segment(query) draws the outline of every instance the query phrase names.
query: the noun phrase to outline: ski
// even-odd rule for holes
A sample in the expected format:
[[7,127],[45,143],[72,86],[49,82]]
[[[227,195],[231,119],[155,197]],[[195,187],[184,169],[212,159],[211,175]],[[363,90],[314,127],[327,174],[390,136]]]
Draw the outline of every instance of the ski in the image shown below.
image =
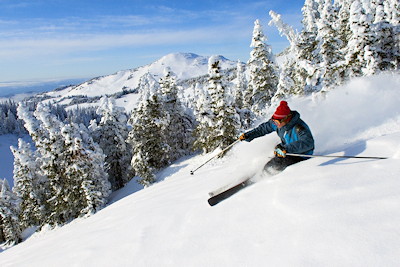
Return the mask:
[[234,194],[238,192],[249,185],[252,184],[251,179],[253,177],[250,177],[237,183],[237,184],[225,186],[221,188],[209,193],[210,197],[211,196],[208,200],[209,206],[213,206],[228,198]]
[[220,193],[225,191],[232,187],[237,185],[243,182],[244,182],[250,178],[246,177],[244,178],[243,178],[234,182],[230,183],[215,190],[208,193],[210,197],[212,197],[216,195],[220,194]]

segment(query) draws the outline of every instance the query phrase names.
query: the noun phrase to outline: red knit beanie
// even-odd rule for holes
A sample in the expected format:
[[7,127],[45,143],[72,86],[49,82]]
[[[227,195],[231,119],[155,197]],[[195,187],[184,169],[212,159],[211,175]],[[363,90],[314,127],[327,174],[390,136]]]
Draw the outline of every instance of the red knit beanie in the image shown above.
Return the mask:
[[272,117],[274,119],[275,119],[279,120],[284,118],[291,113],[291,111],[289,107],[288,108],[288,103],[285,101],[281,101],[279,106],[277,108],[275,112]]

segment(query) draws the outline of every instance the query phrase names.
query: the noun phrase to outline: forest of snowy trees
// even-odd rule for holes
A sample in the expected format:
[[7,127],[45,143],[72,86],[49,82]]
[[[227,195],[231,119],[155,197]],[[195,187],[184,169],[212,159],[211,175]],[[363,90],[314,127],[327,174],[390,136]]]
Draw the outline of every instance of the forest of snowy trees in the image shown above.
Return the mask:
[[18,120],[17,113],[17,103],[11,100],[9,100],[2,103],[0,103],[0,122],[1,120],[0,129],[0,135],[7,134],[16,134],[18,135],[26,133],[26,131],[23,126],[23,122],[20,120]]
[[65,224],[78,217],[89,216],[105,206],[110,193],[122,187],[134,177],[142,186],[148,186],[156,181],[156,173],[177,159],[194,151],[209,152],[226,146],[237,139],[240,132],[253,127],[253,122],[280,100],[295,95],[319,94],[333,89],[354,77],[372,75],[385,71],[398,71],[400,66],[400,4],[398,0],[334,0],[306,0],[303,9],[302,31],[298,32],[284,22],[279,14],[272,11],[270,25],[275,25],[291,45],[279,56],[283,58],[282,65],[277,63],[258,19],[254,24],[250,57],[247,63],[238,62],[234,83],[228,83],[222,72],[218,57],[210,57],[208,65],[208,82],[195,84],[195,97],[189,103],[181,98],[180,92],[188,88],[178,88],[175,74],[167,67],[163,77],[158,80],[149,73],[142,76],[138,88],[141,98],[136,108],[129,114],[117,106],[113,98],[103,97],[97,110],[85,110],[65,111],[62,107],[26,101],[18,104],[10,102],[0,104],[0,133],[22,134],[27,131],[32,139],[31,144],[21,139],[17,147],[12,147],[14,158],[14,186],[11,190],[6,180],[0,180],[0,241],[11,245],[19,242],[24,229]]

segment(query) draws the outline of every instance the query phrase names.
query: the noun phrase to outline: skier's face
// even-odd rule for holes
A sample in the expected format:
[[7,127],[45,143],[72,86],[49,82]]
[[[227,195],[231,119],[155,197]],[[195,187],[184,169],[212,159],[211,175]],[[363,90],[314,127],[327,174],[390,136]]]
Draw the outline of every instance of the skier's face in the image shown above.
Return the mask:
[[279,128],[280,128],[287,124],[287,122],[286,121],[278,120],[273,119],[274,124]]
[[286,125],[290,120],[292,116],[290,113],[289,115],[282,119],[277,119],[271,118],[271,119],[275,125],[279,128],[280,128]]

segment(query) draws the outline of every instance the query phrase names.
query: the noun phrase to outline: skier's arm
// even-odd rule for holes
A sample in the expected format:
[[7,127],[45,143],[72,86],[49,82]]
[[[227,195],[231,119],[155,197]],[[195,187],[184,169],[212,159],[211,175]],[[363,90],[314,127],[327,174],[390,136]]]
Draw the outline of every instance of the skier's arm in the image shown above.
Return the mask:
[[244,134],[245,140],[249,142],[256,138],[263,136],[272,132],[276,130],[276,125],[270,120],[266,122],[259,125],[259,126],[252,130],[245,133]]

